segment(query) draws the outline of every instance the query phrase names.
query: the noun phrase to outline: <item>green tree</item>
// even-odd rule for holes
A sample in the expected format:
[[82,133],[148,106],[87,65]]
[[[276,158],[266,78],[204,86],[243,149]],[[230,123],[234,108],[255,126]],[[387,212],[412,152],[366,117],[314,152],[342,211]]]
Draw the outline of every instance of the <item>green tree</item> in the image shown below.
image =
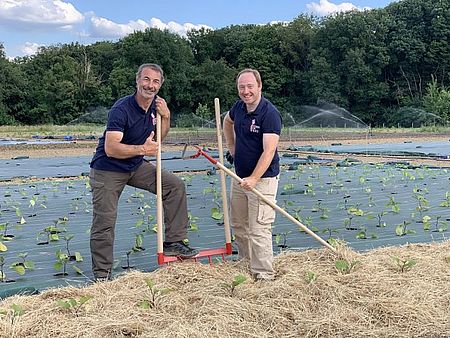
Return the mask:
[[425,96],[423,101],[425,110],[431,114],[436,115],[442,119],[445,123],[449,123],[450,119],[450,89],[445,88],[438,85],[435,77],[433,77],[431,82],[427,85],[427,92]]

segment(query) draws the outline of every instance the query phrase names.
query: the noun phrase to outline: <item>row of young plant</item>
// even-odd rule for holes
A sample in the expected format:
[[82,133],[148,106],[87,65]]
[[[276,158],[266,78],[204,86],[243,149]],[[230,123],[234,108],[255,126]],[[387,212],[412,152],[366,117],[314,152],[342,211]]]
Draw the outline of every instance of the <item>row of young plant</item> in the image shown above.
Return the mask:
[[[6,265],[18,275],[22,276],[36,267],[36,263],[29,257],[29,252],[19,252],[15,250],[15,261],[9,263],[2,253],[6,253],[11,245],[13,247],[17,238],[21,246],[30,249],[32,243],[23,243],[22,241],[26,235],[30,235],[30,228],[39,228],[29,240],[40,246],[56,243],[65,243],[55,248],[53,268],[57,271],[54,276],[67,276],[67,266],[70,262],[79,263],[83,261],[83,257],[79,251],[72,251],[70,243],[75,236],[68,229],[69,218],[80,212],[90,213],[90,203],[85,199],[89,197],[89,182],[85,180],[83,189],[78,189],[80,194],[69,201],[69,210],[63,209],[64,214],[43,227],[39,219],[41,214],[51,212],[52,207],[51,200],[61,198],[75,188],[74,182],[68,181],[54,181],[41,184],[20,184],[16,186],[7,186],[4,191],[0,206],[0,282],[12,282],[16,280],[7,278]],[[71,268],[78,274],[83,274],[82,270],[74,263]],[[24,226],[28,232],[23,233]]]
[[[11,282],[16,280],[7,277],[7,267],[20,276],[35,269],[36,263],[30,256],[30,252],[37,251],[29,247],[36,245],[40,246],[38,251],[42,252],[44,246],[53,248],[55,257],[53,267],[57,272],[53,276],[65,276],[69,274],[68,267],[72,268],[76,274],[84,276],[84,272],[78,263],[83,262],[84,258],[80,251],[71,249],[71,244],[77,235],[71,232],[70,219],[83,218],[90,222],[85,223],[90,225],[91,209],[89,180],[82,180],[80,185],[69,181],[40,184],[23,185],[6,187],[2,194],[0,217],[0,282]],[[130,248],[120,254],[124,261],[115,259],[113,269],[130,269],[134,267],[131,257],[145,251],[144,243],[146,235],[156,235],[157,227],[155,220],[155,203],[154,196],[144,191],[135,189],[126,199],[130,215],[123,217],[131,221]],[[223,214],[219,193],[216,184],[218,180],[213,172],[203,177],[203,181],[208,181],[208,188],[204,188],[201,200],[202,208],[206,208],[208,204],[213,205],[210,209],[210,214],[213,221],[222,224]],[[70,199],[68,210],[63,210],[64,214],[43,227],[41,221],[37,221],[42,213],[52,212],[52,199]],[[30,250],[20,252],[14,251],[16,255],[7,259],[5,255],[9,248],[13,247],[17,239],[24,240],[23,228],[28,228],[28,239],[23,246]],[[198,222],[199,218],[189,211],[189,231],[195,232],[199,230]],[[193,175],[182,176],[189,188]],[[86,249],[88,241],[83,242],[79,240],[76,244]],[[75,197],[65,195],[74,188],[76,190]],[[30,228],[39,228],[34,236],[30,235]],[[86,233],[90,228],[86,227]]]
[[[356,167],[341,167],[299,166],[295,171],[283,169],[278,199],[279,203],[295,217],[316,232],[326,236],[328,240],[338,239],[342,231],[356,231],[356,239],[375,239],[378,235],[374,232],[370,232],[367,223],[375,224],[374,229],[387,228],[389,224],[387,220],[389,216],[404,213],[401,207],[404,202],[400,202],[392,193],[392,189],[411,190],[415,208],[409,215],[412,219],[406,219],[395,226],[395,235],[400,236],[412,234],[414,230],[409,228],[410,222],[421,222],[425,231],[445,232],[448,228],[445,213],[433,215],[429,211],[440,209],[448,212],[450,204],[450,196],[445,184],[440,184],[437,191],[430,191],[417,183],[422,182],[430,182],[438,177],[441,181],[448,174],[446,169],[439,170],[424,168],[409,169],[386,165],[360,165]],[[75,236],[70,230],[69,220],[87,215],[86,228],[87,232],[91,210],[89,181],[83,179],[82,184],[71,182],[53,182],[40,185],[20,185],[6,188],[1,202],[0,229],[2,233],[0,241],[0,251],[4,253],[14,242],[15,234],[20,237],[20,229],[38,218],[40,212],[49,212],[52,206],[48,204],[48,199],[62,199],[74,189],[77,194],[71,199],[67,209],[50,224],[40,227],[35,236],[37,244],[41,246],[49,245],[54,248],[55,260],[54,268],[62,275],[67,275],[67,268],[70,264],[78,275],[84,273],[77,263],[81,263],[83,259],[80,249],[76,251],[69,248]],[[189,216],[189,231],[201,233],[201,228],[212,222],[221,225],[223,221],[223,213],[218,176],[209,171],[209,175],[183,175],[191,197],[188,204],[193,204]],[[116,260],[114,265],[116,269],[129,269],[133,267],[132,257],[143,253],[145,249],[144,244],[154,240],[146,240],[144,236],[156,233],[154,201],[153,195],[143,191],[135,190],[126,198],[131,215],[127,220],[133,220],[129,237],[129,249],[119,254],[126,261],[121,264],[121,260]],[[9,256],[8,262],[0,252],[1,270],[0,280],[7,281],[5,267],[10,267],[19,275],[33,269],[34,265],[27,252],[18,252],[15,259]],[[280,230],[276,221],[273,230],[275,242],[281,249],[288,247],[288,237],[295,234],[295,226],[291,225],[289,230]],[[431,206],[428,198],[430,194],[435,197],[441,194],[439,208]],[[9,221],[1,220],[9,213]],[[335,224],[340,215],[342,224]],[[207,219],[202,217],[209,208]],[[332,214],[333,224],[326,223],[330,221],[330,214]],[[89,242],[85,241],[81,244],[86,248]],[[358,192],[359,198],[351,197]],[[18,198],[12,197],[13,192]]]
[[[315,232],[324,234],[330,241],[341,236],[342,231],[356,231],[355,239],[378,239],[377,231],[390,225],[388,219],[403,219],[394,226],[395,236],[401,236],[416,233],[416,230],[408,228],[412,222],[422,224],[424,232],[447,232],[450,216],[450,199],[448,170],[423,168],[409,169],[402,165],[379,165],[360,165],[348,167],[333,166],[325,168],[317,166],[299,166],[293,171],[287,171],[283,174],[288,175],[288,181],[280,188],[282,206],[298,220]],[[281,249],[288,247],[287,236],[296,233],[291,230],[278,231],[274,228],[276,242]],[[299,195],[294,203],[293,195]],[[433,199],[434,205],[431,205],[429,196]],[[369,228],[375,231],[369,234]]]

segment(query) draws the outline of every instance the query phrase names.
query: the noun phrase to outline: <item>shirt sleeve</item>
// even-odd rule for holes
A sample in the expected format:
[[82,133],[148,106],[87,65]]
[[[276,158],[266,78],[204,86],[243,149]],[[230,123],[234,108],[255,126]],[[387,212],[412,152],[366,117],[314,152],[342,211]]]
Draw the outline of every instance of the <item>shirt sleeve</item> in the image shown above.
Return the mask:
[[232,121],[234,121],[235,113],[235,106],[233,106],[229,111],[229,116]]
[[106,130],[109,131],[117,131],[124,132],[126,124],[126,116],[125,112],[121,109],[114,107],[110,110],[108,117],[108,121]]
[[262,133],[268,133],[280,135],[281,133],[282,121],[281,116],[278,110],[274,108],[268,110],[264,118],[261,128]]

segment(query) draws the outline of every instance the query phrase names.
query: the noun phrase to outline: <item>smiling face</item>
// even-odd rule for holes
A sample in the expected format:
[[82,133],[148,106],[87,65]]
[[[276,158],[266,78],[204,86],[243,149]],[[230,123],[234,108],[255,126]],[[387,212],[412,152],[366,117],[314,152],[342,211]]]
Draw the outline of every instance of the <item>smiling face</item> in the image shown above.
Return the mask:
[[162,84],[162,76],[160,72],[151,68],[144,68],[139,75],[136,76],[136,87],[138,96],[145,101],[151,102],[157,94]]
[[246,104],[248,112],[254,111],[259,103],[261,99],[262,91],[262,83],[258,82],[255,76],[252,72],[244,72],[238,77],[237,82],[238,93],[240,98]]

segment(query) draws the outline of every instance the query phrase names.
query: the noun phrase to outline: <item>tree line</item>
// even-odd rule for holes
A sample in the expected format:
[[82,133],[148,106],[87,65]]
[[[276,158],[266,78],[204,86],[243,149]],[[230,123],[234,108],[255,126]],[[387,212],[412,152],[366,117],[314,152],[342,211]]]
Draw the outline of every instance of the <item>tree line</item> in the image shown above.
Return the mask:
[[278,106],[282,114],[300,120],[299,107],[329,102],[345,109],[372,126],[427,123],[427,116],[440,123],[450,120],[450,0],[403,0],[379,9],[341,13],[322,18],[301,14],[291,22],[262,25],[235,25],[215,30],[198,30],[189,32],[186,38],[169,32],[156,29],[135,32],[115,42],[104,41],[89,45],[74,43],[41,47],[36,55],[8,60],[0,43],[0,124],[66,124],[88,115],[105,115],[108,109],[119,97],[133,93],[135,86],[135,73],[140,64],[150,62],[159,63],[165,71],[166,79],[160,94],[166,99],[173,114],[173,122],[179,125],[192,123],[193,114],[204,120],[213,119],[213,98],[220,97],[222,109],[227,109],[238,99],[234,79],[241,69],[249,67],[259,69],[263,79],[263,94]]

